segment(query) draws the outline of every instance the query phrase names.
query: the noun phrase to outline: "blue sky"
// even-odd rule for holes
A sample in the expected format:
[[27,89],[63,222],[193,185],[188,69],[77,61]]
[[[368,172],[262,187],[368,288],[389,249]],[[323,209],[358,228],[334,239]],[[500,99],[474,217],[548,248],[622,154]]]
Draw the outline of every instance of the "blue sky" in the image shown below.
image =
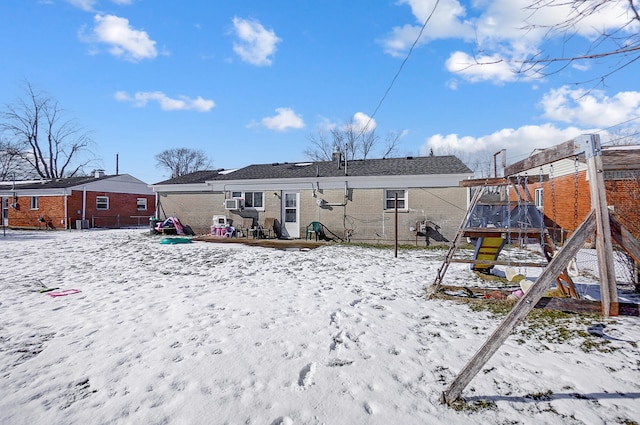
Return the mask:
[[[524,19],[542,26],[554,23],[567,12],[559,7],[532,15],[524,9],[530,0],[406,0],[248,1],[196,0],[185,2],[162,0],[1,0],[0,5],[0,104],[12,103],[23,94],[21,83],[25,80],[54,97],[92,135],[99,166],[114,174],[117,154],[120,170],[151,184],[168,178],[166,171],[156,167],[154,155],[168,148],[186,147],[203,150],[213,161],[213,168],[238,168],[249,164],[304,161],[310,136],[350,121],[369,124],[383,141],[391,133],[401,134],[398,155],[427,155],[432,147],[438,153],[460,153],[463,159],[488,157],[504,148],[509,162],[520,160],[534,149],[555,145],[584,132],[607,130],[614,133],[629,125],[638,126],[640,111],[640,83],[635,63],[608,77],[603,85],[591,80],[611,71],[617,62],[613,59],[577,62],[543,79],[511,72],[508,60],[517,61],[541,49],[555,53],[582,53],[596,30],[620,27],[626,0],[614,1],[598,15],[578,26],[569,44],[562,44],[559,38],[545,38],[546,29],[523,31]],[[435,5],[435,11],[401,71],[397,73]],[[397,74],[396,80],[373,117],[374,112]],[[471,67],[475,59],[492,64]],[[634,24],[626,29],[637,34],[640,29]]]

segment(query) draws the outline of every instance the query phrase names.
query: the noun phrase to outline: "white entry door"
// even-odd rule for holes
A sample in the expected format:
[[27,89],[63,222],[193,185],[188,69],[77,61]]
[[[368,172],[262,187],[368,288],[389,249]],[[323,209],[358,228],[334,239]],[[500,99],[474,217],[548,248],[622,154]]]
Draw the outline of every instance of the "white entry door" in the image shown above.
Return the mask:
[[284,237],[296,238],[300,238],[299,211],[299,201],[300,197],[299,192],[283,192],[282,197],[282,202],[283,220],[282,233]]

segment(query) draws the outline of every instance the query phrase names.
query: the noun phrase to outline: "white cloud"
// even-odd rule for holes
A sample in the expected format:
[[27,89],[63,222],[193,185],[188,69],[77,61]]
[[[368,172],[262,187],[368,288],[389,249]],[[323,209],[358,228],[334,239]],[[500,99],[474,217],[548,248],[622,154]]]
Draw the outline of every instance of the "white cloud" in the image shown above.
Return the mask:
[[86,11],[93,11],[94,9],[94,5],[99,1],[97,0],[67,0],[68,2],[74,6]]
[[[558,24],[558,22],[570,20],[574,23],[573,29],[579,35],[589,39],[603,32],[609,32],[613,29],[619,29],[633,17],[627,15],[631,12],[628,0],[613,0],[596,2],[592,1],[580,2],[568,2],[564,0],[551,0],[546,7],[541,8],[531,16],[531,22],[536,25],[547,26]],[[631,34],[636,33],[640,27],[636,20],[633,24],[622,30]],[[598,7],[596,13],[591,13],[591,9]]]
[[234,44],[233,49],[240,57],[244,61],[257,66],[264,66],[271,65],[272,61],[271,57],[275,54],[277,44],[281,41],[272,30],[267,30],[258,22],[234,17],[233,22],[235,33],[238,39]]
[[[374,131],[377,127],[376,121],[368,115],[362,112],[356,112],[353,117],[351,123],[355,132],[364,132],[365,130],[368,132]],[[346,125],[349,126],[349,124]]]
[[109,50],[111,54],[118,57],[122,57],[128,60],[137,61],[144,59],[154,59],[158,54],[155,46],[156,42],[150,39],[147,33],[144,31],[134,29],[129,25],[129,21],[125,18],[118,17],[113,15],[96,15],[94,19],[96,24],[93,31],[93,36],[90,40],[100,42],[111,46]]
[[539,105],[544,109],[543,117],[562,122],[585,125],[602,128],[616,125],[633,118],[640,116],[640,92],[634,91],[620,92],[611,97],[606,95],[604,91],[596,90],[570,89],[567,85],[558,89],[554,89],[545,94]]
[[471,26],[466,23],[465,19],[466,11],[457,0],[440,0],[436,8],[436,0],[400,0],[398,4],[409,4],[417,24],[406,24],[392,29],[391,34],[380,41],[386,53],[398,57],[404,55],[417,38],[424,23],[433,11],[433,14],[421,37],[419,44],[424,44],[436,39],[453,38],[459,38],[470,40],[474,36]]
[[[99,0],[68,0],[66,1],[74,6],[86,11],[95,11],[95,5],[99,3]],[[112,3],[119,5],[131,5],[133,2],[133,0],[111,0]]]
[[301,116],[295,113],[294,109],[283,107],[279,108],[276,108],[276,115],[271,117],[266,117],[261,120],[263,126],[271,130],[282,131],[292,128],[296,129],[303,128],[305,124]]
[[137,92],[132,96],[128,93],[124,91],[119,91],[114,94],[114,98],[119,101],[132,103],[134,107],[142,107],[146,106],[148,102],[153,101],[157,102],[162,110],[169,111],[184,110],[188,111],[207,112],[216,106],[214,101],[205,99],[199,96],[194,99],[184,96],[178,96],[178,98],[171,98],[162,92],[158,91],[150,92]]
[[463,153],[470,154],[493,153],[505,148],[510,161],[519,160],[529,155],[534,149],[551,147],[571,139],[588,131],[574,127],[569,127],[562,129],[550,124],[530,125],[521,127],[517,129],[503,129],[488,135],[477,137],[452,134],[445,135],[437,134],[428,138],[420,148],[420,155],[428,155],[431,149],[437,152],[449,152],[453,154]]
[[452,53],[445,63],[446,69],[450,72],[454,73],[468,81],[475,82],[488,81],[497,84],[514,81],[522,76],[515,72],[508,63],[499,56],[484,56],[472,57],[464,52],[458,51]]
[[461,136],[457,134],[437,134],[428,138],[420,148],[420,155],[428,155],[431,149],[439,153],[448,153],[460,155],[476,155],[491,154],[505,148],[510,161],[519,160],[529,155],[534,149],[551,147],[573,138],[581,134],[597,132],[606,135],[601,129],[619,125],[640,116],[640,92],[636,91],[620,92],[613,96],[607,96],[603,91],[595,90],[572,89],[564,85],[545,94],[539,104],[543,111],[543,117],[558,122],[567,123],[569,127],[561,128],[550,122],[540,125],[527,125],[516,129],[508,128],[499,130],[491,134],[477,137],[473,136]]
[[114,98],[119,101],[129,101],[132,99],[130,95],[125,91],[119,91],[114,94]]
[[[435,13],[425,30],[419,44],[424,44],[437,39],[461,40],[469,45],[468,51],[477,51],[479,58],[499,58],[516,65],[541,50],[546,40],[567,36],[558,31],[554,32],[549,29],[574,17],[585,16],[584,8],[594,7],[594,2],[569,2],[562,0],[550,0],[534,12],[530,7],[532,0],[481,0],[462,3],[457,0],[440,0]],[[628,1],[616,0],[598,3],[598,11],[584,19],[576,21],[574,27],[568,29],[575,30],[574,38],[583,37],[590,40],[602,33],[621,30],[620,36],[636,34],[640,29],[640,24],[627,15],[629,7]],[[404,56],[415,40],[423,23],[433,8],[436,0],[400,0],[397,4],[410,6],[416,22],[395,27],[382,42],[385,52],[394,56]],[[507,72],[508,65],[493,66],[493,71],[485,69],[476,71],[471,69],[459,75],[472,82],[491,80],[513,81],[514,77],[511,72]],[[459,67],[451,64],[451,59],[461,56],[461,52],[453,52],[446,66],[452,72],[459,72]],[[563,49],[569,46],[566,39],[558,43]],[[472,67],[487,68],[484,64]],[[577,70],[581,66],[572,64]],[[531,69],[529,75],[537,70]],[[566,55],[564,50],[559,56]],[[630,20],[634,23],[626,25]]]

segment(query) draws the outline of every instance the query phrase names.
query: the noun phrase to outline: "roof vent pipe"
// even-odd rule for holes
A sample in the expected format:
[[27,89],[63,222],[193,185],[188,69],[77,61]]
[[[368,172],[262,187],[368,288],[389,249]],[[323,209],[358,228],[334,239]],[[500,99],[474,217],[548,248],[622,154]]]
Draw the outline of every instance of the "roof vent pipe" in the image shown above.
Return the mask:
[[338,169],[340,169],[342,156],[340,151],[336,148],[332,154],[332,161],[335,161],[337,165]]

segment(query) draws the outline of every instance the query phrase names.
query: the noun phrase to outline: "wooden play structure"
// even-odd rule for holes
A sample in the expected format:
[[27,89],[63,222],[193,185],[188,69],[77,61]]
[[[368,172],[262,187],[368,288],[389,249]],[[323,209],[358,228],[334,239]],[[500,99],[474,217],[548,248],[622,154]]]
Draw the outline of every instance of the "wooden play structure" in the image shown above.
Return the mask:
[[[457,400],[464,389],[519,324],[541,299],[553,281],[574,295],[573,283],[566,273],[568,264],[590,238],[595,244],[599,272],[601,299],[601,313],[605,316],[617,316],[619,307],[614,269],[613,240],[629,254],[636,263],[640,265],[640,243],[610,215],[608,210],[603,172],[602,151],[598,135],[582,135],[505,168],[504,178],[485,179],[483,184],[478,181],[463,183],[468,185],[485,186],[513,184],[517,176],[530,170],[567,158],[583,155],[586,160],[592,209],[559,251],[551,251],[554,242],[548,239],[548,233],[541,225],[539,229],[526,228],[527,236],[540,240],[543,246],[547,245],[549,251],[543,250],[548,263],[541,274],[470,361],[441,395],[441,402],[449,404]],[[509,227],[467,227],[473,210],[479,203],[483,190],[477,190],[470,202],[470,207],[429,292],[437,291],[443,280],[449,263],[453,262],[455,251],[465,237],[511,237]],[[476,255],[470,263],[488,266],[501,263],[495,258],[485,259]]]
[[[472,270],[487,274],[496,265],[504,265],[510,267],[546,267],[556,254],[556,247],[551,235],[544,223],[544,214],[535,207],[527,183],[544,181],[546,176],[536,177],[511,176],[502,178],[467,180],[460,182],[460,186],[475,188],[470,204],[442,265],[438,271],[431,290],[435,292],[439,290],[450,263],[470,263]],[[499,255],[503,248],[511,246],[514,241],[519,243],[533,239],[539,243],[544,261],[537,262],[506,259],[499,260]],[[558,289],[565,295],[578,298],[573,282],[566,269],[561,271],[556,279]],[[455,257],[455,255],[461,244],[467,239],[472,240],[476,248],[472,259]],[[499,189],[492,193],[488,193],[489,189]]]

